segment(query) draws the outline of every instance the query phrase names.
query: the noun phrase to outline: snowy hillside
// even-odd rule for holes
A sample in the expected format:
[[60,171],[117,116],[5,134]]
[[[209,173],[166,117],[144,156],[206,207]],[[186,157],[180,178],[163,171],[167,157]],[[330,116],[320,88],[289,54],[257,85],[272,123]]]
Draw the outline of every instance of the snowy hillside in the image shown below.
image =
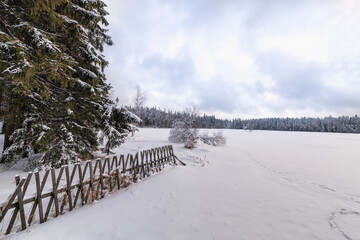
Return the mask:
[[[26,231],[7,236],[2,239],[124,239],[276,239],[324,239],[328,240],[343,239],[353,240],[360,239],[360,135],[348,134],[313,133],[259,131],[246,132],[241,130],[225,130],[224,134],[227,138],[227,146],[216,147],[200,144],[197,149],[189,150],[184,149],[182,144],[174,144],[174,150],[176,155],[187,163],[187,166],[167,167],[165,171],[155,175],[103,199],[94,204],[80,208],[40,225],[36,224]],[[119,153],[134,152],[142,149],[169,144],[168,139],[169,129],[141,129],[136,135],[115,151]],[[2,191],[14,185],[10,172],[0,173]]]

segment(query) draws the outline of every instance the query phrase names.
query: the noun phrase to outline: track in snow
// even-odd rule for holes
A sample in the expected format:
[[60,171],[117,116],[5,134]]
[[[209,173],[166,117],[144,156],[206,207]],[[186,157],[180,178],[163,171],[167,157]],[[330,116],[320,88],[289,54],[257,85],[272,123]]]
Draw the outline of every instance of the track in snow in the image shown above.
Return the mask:
[[[244,151],[250,158],[250,159],[258,165],[265,169],[270,171],[276,174],[282,178],[288,181],[298,183],[307,184],[311,184],[319,187],[325,190],[333,192],[339,195],[341,195],[340,194],[336,192],[337,191],[324,185],[312,182],[309,182],[289,177],[285,175],[281,172],[275,169],[269,167],[264,164],[260,161],[255,158],[248,152]],[[332,212],[330,218],[329,216],[328,222],[331,228],[336,231],[347,240],[355,240],[352,238],[341,229],[336,221],[336,217],[340,215],[355,215],[360,217],[360,212],[348,210],[346,209],[341,209],[340,211]],[[360,203],[360,201],[357,200],[352,197],[351,197],[347,199],[349,199],[357,203]]]
[[360,217],[360,213],[355,211],[351,211],[346,209],[341,209],[340,211],[332,212],[331,215],[328,220],[329,224],[331,227],[333,229],[338,232],[347,240],[355,240],[352,238],[341,229],[338,224],[335,220],[337,216],[342,215],[355,215]]

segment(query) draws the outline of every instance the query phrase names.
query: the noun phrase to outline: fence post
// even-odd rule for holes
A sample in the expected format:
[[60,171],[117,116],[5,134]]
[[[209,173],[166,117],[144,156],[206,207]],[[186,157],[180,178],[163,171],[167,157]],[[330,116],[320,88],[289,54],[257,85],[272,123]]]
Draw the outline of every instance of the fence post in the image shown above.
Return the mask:
[[134,161],[136,161],[136,168],[135,175],[141,174],[140,173],[140,168],[139,164],[138,153],[137,154],[136,152]]
[[[124,166],[125,162],[124,159],[124,155],[120,155],[119,160],[119,167],[120,173],[123,173],[124,170]],[[123,170],[121,170],[121,166],[122,164],[122,168]]]
[[146,160],[145,159],[146,163],[146,172],[147,176],[150,176],[150,167],[149,166],[148,155],[144,153],[146,152],[144,151],[143,150],[145,158]]
[[176,161],[173,150],[173,146],[171,144],[169,147],[170,153],[172,157],[172,161],[173,159],[174,164],[176,164]]
[[[84,199],[83,184],[83,173],[81,167],[81,166],[78,162],[77,166],[78,164],[78,168],[79,182],[79,188],[81,200],[81,205],[84,205]],[[84,170],[84,173],[86,173],[86,167]]]
[[42,223],[44,222],[43,215],[43,210],[42,199],[41,195],[42,191],[40,185],[40,179],[39,172],[36,172],[35,175],[36,184],[37,198],[38,207],[39,213],[40,223]]
[[55,170],[53,167],[51,170],[52,179],[53,191],[54,202],[55,208],[55,216],[57,217],[59,214],[59,208],[57,192],[57,183],[55,174]]
[[157,152],[157,160],[160,172],[162,170],[161,157],[161,149],[160,148],[156,148]]
[[114,162],[115,164],[115,168],[119,167],[118,166],[118,161],[116,156],[113,156],[111,166],[111,170],[115,169],[113,168],[114,166]]
[[161,147],[162,155],[163,163],[163,167],[164,167],[167,160],[166,157],[166,152],[165,147]]
[[[21,187],[22,187],[25,181],[23,178],[17,186],[13,194],[12,194],[5,207],[1,209],[0,222],[4,221],[4,218],[9,209],[12,204],[14,200],[18,195],[18,192],[21,191]],[[6,234],[8,234],[7,232]],[[12,226],[11,227],[12,229]],[[11,232],[11,229],[10,230]]]
[[[18,202],[16,207],[14,211],[11,219],[6,232],[5,235],[10,234],[14,224],[18,212],[20,212],[21,226],[22,230],[26,229],[26,223],[23,205],[23,194],[20,188],[17,194]],[[15,179],[16,186],[19,186],[20,182],[20,178],[18,174],[17,176],[16,174]]]
[[131,162],[130,164],[131,161],[130,156],[132,155],[128,154],[127,155],[125,163],[125,166],[124,164],[125,168],[123,170],[124,173],[128,172],[127,171],[127,167],[129,162],[130,167],[129,168],[129,173],[131,173]]
[[69,171],[69,167],[67,166],[66,165],[65,170],[67,185],[67,195],[69,206],[69,211],[72,211],[73,207],[72,202],[71,185],[72,179],[70,177]]
[[99,175],[100,180],[99,178],[100,184],[100,196],[102,196],[104,188],[103,177],[103,171],[101,163],[101,161],[99,158],[97,161],[99,165],[99,173],[100,177]]
[[86,202],[88,200],[89,194],[92,194],[92,196],[94,191],[93,178],[93,168],[92,163],[93,162],[89,161],[89,173],[90,177],[89,188],[88,194],[86,198]]

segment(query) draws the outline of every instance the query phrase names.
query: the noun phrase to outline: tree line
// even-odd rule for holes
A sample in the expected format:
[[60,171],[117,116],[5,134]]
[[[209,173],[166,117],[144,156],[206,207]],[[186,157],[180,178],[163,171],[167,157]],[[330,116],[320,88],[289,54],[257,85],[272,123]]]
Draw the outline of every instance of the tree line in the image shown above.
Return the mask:
[[[179,111],[163,110],[159,108],[155,107],[142,107],[138,108],[131,106],[126,106],[129,110],[139,116],[142,121],[139,125],[141,127],[167,128],[172,128],[174,123],[178,120],[185,118],[187,114],[186,111]],[[230,128],[231,124],[231,120],[225,120],[217,118],[215,116],[203,114],[198,116],[195,123],[196,128],[222,129],[226,128]]]
[[335,117],[330,116],[323,118],[312,118],[308,117],[298,118],[270,118],[254,119],[246,120],[236,119],[232,121],[231,128],[238,129],[245,129],[268,130],[291,131],[298,131],[321,132],[326,132],[349,133],[360,133],[360,118],[356,115],[352,117],[347,116]]
[[[297,118],[270,118],[248,119],[241,119],[239,118],[231,120],[216,118],[215,116],[203,114],[199,116],[196,122],[196,128],[219,129],[236,129],[259,130],[297,131],[322,132],[354,133],[360,133],[360,118],[356,115],[352,117],[347,116],[335,117],[330,116],[322,118],[313,118],[309,117]],[[165,110],[155,107],[140,107],[137,108],[129,106],[129,110],[135,112],[142,120],[140,126],[143,127],[169,128],[173,127],[173,124],[179,119],[183,119],[186,113],[177,111]]]

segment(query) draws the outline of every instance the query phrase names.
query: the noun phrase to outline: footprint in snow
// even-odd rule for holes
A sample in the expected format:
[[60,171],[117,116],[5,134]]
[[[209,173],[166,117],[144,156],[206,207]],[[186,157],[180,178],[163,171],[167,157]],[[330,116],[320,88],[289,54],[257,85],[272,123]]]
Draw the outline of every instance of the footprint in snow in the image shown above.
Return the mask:
[[[341,209],[340,211],[332,212],[330,217],[328,219],[329,224],[332,229],[338,232],[341,236],[347,240],[354,240],[359,238],[355,238],[348,233],[347,233],[340,227],[341,225],[335,220],[340,216],[356,216],[360,217],[360,212],[348,210],[346,209]],[[345,225],[348,227],[352,227],[352,229],[358,229],[358,227],[356,225],[355,227],[351,226],[349,223]],[[360,234],[359,232],[355,234]]]

